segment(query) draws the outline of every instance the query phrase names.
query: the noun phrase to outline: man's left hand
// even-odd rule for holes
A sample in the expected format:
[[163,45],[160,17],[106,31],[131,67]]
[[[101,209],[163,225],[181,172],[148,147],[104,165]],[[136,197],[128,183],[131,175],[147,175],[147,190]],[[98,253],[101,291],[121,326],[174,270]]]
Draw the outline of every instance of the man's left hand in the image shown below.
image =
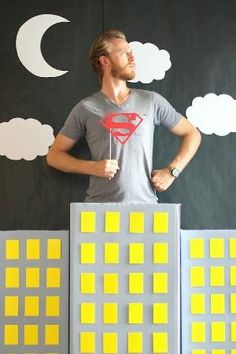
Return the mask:
[[174,175],[173,177],[169,168],[163,168],[165,169],[156,170],[152,171],[151,177],[151,181],[156,191],[161,192],[167,190],[171,184],[172,184],[175,179]]

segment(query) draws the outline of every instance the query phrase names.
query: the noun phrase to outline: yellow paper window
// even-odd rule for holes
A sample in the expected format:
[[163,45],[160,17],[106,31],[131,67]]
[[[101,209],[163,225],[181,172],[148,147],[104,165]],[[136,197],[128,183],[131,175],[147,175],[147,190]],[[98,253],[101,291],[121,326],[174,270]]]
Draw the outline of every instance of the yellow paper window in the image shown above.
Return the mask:
[[130,212],[130,223],[129,232],[132,233],[144,233],[144,213],[140,212]]
[[190,258],[193,259],[199,259],[204,258],[204,239],[200,238],[194,238],[190,240]]
[[19,268],[17,267],[8,267],[10,268],[5,268],[5,287],[8,288],[19,288]]
[[167,212],[154,212],[154,216],[153,231],[155,233],[161,233],[165,234],[169,232],[168,231],[169,216]]
[[19,240],[6,240],[6,259],[9,260],[15,260],[19,259]]
[[106,212],[105,217],[105,232],[110,233],[119,233],[120,231],[120,213],[118,212]]
[[95,347],[96,349],[95,342],[95,332],[81,332],[80,335],[80,353],[95,353]]
[[144,282],[143,273],[129,273],[129,293],[132,294],[139,294],[143,293],[144,289]]
[[39,316],[39,297],[37,296],[25,296],[24,301],[24,315],[27,317],[32,317]]
[[40,258],[40,240],[38,239],[27,239],[26,244],[26,258],[29,260],[39,260]]
[[50,259],[54,260],[61,259],[61,239],[48,239],[47,242],[47,258]]
[[144,262],[144,244],[142,243],[130,243],[129,246],[129,263],[132,264],[143,264]]
[[81,232],[84,233],[94,233],[96,229],[96,213],[91,211],[92,212],[81,212]]
[[193,343],[204,342],[206,341],[206,327],[204,322],[193,322],[191,325],[191,339]]
[[128,332],[128,353],[142,353],[143,351],[143,333],[141,332]]
[[103,333],[103,353],[106,354],[113,354],[118,353],[118,338],[117,333],[113,333],[109,332],[110,333]]
[[157,333],[153,333],[153,353],[157,354],[158,353],[168,353],[168,333],[164,332],[155,332]]

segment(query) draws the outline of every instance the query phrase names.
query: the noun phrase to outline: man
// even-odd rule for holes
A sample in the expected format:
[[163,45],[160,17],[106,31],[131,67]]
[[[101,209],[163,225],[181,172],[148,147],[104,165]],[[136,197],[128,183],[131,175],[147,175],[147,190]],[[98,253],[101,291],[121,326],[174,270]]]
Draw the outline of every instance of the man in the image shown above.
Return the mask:
[[[65,172],[90,175],[90,182],[85,202],[157,202],[156,191],[165,191],[189,162],[197,151],[201,139],[199,131],[186,119],[182,116],[159,94],[143,90],[129,89],[125,81],[135,78],[135,59],[123,32],[111,30],[100,35],[93,44],[90,50],[90,57],[91,63],[101,83],[101,90],[80,102],[74,107],[50,149],[47,158],[48,165]],[[155,125],[164,125],[174,134],[182,138],[179,150],[175,158],[165,168],[152,171],[153,136]],[[78,159],[71,156],[69,152],[73,146],[83,135],[86,139],[93,159],[89,161]]]

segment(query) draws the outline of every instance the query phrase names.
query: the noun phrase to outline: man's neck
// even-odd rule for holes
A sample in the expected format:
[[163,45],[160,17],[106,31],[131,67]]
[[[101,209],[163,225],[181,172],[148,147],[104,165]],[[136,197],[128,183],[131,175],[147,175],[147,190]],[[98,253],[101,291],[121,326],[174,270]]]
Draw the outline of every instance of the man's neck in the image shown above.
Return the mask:
[[101,91],[113,102],[118,105],[120,105],[124,102],[125,102],[128,97],[130,93],[130,89],[126,86],[126,81],[117,79],[113,79],[109,78],[110,79],[103,78],[102,83]]

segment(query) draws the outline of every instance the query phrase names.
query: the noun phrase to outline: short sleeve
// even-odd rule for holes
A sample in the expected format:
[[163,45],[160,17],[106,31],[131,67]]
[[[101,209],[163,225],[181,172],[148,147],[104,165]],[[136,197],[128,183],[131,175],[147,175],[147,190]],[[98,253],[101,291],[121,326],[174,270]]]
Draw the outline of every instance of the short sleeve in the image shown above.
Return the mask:
[[178,113],[175,109],[164,97],[157,93],[153,92],[154,97],[155,123],[157,125],[161,125],[169,129],[173,128],[180,120],[182,116],[182,114]]
[[73,139],[74,141],[78,141],[81,137],[85,135],[86,130],[85,121],[86,123],[85,115],[85,111],[82,102],[80,102],[73,108],[65,122],[64,125],[60,131],[60,133],[64,135],[69,138]]

